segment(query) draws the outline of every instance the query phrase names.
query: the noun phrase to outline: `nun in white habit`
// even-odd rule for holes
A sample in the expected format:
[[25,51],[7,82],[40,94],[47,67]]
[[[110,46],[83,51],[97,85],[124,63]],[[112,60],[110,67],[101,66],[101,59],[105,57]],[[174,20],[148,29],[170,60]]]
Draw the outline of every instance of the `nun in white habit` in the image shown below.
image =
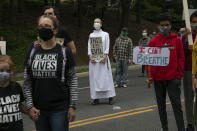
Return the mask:
[[[90,34],[88,42],[88,46],[89,64],[89,75],[90,87],[90,91],[91,99],[93,99],[93,100],[92,104],[95,105],[99,104],[99,99],[104,98],[108,98],[109,100],[109,104],[112,105],[113,103],[113,97],[116,96],[113,80],[111,68],[110,61],[108,57],[109,51],[110,42],[109,35],[107,32],[102,31],[101,27],[102,25],[102,23],[100,19],[96,18],[94,21],[94,26],[95,30]],[[92,48],[95,48],[93,43],[96,41],[98,43],[100,42],[103,50],[102,51],[102,59],[98,61],[94,59],[94,49]]]

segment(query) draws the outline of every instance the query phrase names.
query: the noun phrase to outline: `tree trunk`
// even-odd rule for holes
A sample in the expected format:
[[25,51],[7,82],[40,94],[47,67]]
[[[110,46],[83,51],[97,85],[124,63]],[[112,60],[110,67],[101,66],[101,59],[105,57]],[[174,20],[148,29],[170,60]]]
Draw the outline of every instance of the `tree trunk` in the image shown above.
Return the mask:
[[122,27],[128,27],[129,13],[130,10],[131,0],[121,0],[120,3],[122,12],[121,17],[120,29],[120,31]]
[[120,14],[121,16],[120,11],[121,13],[120,8],[120,2],[121,1],[117,0],[118,5],[117,14],[116,12],[116,16],[118,23],[120,20]]
[[46,6],[47,4],[48,6],[48,0],[44,0]]
[[24,0],[17,0],[18,12],[20,13],[24,13]]
[[81,0],[77,0],[78,2],[78,12],[77,10],[78,14],[77,12],[78,16],[78,27],[81,27],[82,23],[81,25],[81,7],[82,3]]
[[197,9],[197,0],[192,0],[193,5],[194,9]]
[[9,23],[11,24],[15,23],[14,10],[14,0],[10,0],[9,7]]
[[60,5],[60,0],[56,0],[55,6],[56,5],[58,8]]
[[136,4],[137,8],[136,17],[136,22],[140,24],[141,22],[141,0],[137,0],[137,6]]

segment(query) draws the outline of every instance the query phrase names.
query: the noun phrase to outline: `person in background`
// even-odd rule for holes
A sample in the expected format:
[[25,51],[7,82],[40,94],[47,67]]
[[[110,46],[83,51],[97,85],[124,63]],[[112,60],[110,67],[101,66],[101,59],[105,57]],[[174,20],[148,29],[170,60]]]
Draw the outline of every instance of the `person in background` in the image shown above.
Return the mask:
[[[113,97],[116,96],[113,80],[112,74],[110,61],[108,56],[109,52],[110,42],[109,34],[101,29],[102,25],[102,23],[101,19],[97,18],[94,21],[94,25],[93,25],[95,29],[89,36],[88,45],[89,66],[89,75],[90,87],[90,91],[91,99],[93,99],[92,105],[96,105],[99,104],[99,99],[104,98],[108,98],[109,100],[109,104],[112,105],[113,103]],[[103,58],[97,62],[94,57],[96,47],[100,45],[101,46],[103,47],[100,47],[104,50],[100,53],[105,56],[100,58]]]
[[[186,36],[185,34],[182,38],[182,41],[184,49],[185,58],[184,71],[183,83],[184,91],[185,102],[186,112],[187,126],[186,131],[193,131],[195,130],[194,125],[193,109],[193,105],[194,93],[192,89],[192,50],[194,49],[190,48],[188,41],[187,36],[189,33],[188,29],[185,28],[184,30],[182,27],[181,32],[185,32]],[[195,41],[197,32],[197,11],[191,15],[190,20],[191,24],[192,32],[193,41]],[[195,53],[194,51],[193,53]]]
[[[71,37],[67,31],[64,27],[60,26],[58,29],[58,31],[56,35],[56,42],[62,45],[64,45],[70,48],[71,49],[73,54],[76,54],[76,49],[75,44]],[[46,6],[43,11],[44,16],[45,15],[48,15],[56,17],[58,20],[59,18],[59,12],[57,8],[53,6]]]
[[0,131],[24,131],[23,128],[23,123],[22,116],[21,112],[26,113],[27,113],[27,109],[26,108],[22,103],[24,100],[24,98],[21,86],[16,82],[15,81],[11,81],[11,77],[14,75],[15,71],[15,66],[10,56],[6,55],[0,55],[0,100],[1,98],[0,105],[1,112],[0,115]]
[[117,38],[113,47],[113,57],[115,58],[116,64],[116,81],[115,88],[120,87],[126,88],[127,86],[128,68],[129,63],[131,63],[133,54],[133,44],[131,38],[128,37],[128,29],[124,27],[125,28],[122,28],[120,36]]
[[[65,28],[61,26],[59,26],[58,31],[55,37],[56,38],[56,42],[61,45],[63,45],[70,48],[73,54],[76,54],[76,49],[75,44],[71,37]],[[42,13],[44,14],[42,15],[47,15],[52,16],[58,19],[59,19],[59,12],[57,8],[53,6],[45,6]],[[30,50],[34,47],[39,45],[40,43],[40,39],[38,36],[38,40],[35,41],[29,48],[28,52],[30,52]]]
[[[147,47],[150,40],[150,37],[148,35],[147,29],[144,29],[142,32],[142,37],[139,41],[139,46]],[[142,65],[142,71],[141,76],[138,77],[144,77],[145,71],[145,65]]]
[[183,76],[184,60],[184,52],[181,40],[178,36],[178,35],[173,33],[171,30],[171,20],[169,15],[165,13],[159,15],[157,21],[158,19],[158,26],[159,32],[155,37],[150,40],[149,47],[164,47],[169,48],[170,52],[170,58],[169,65],[167,66],[151,66],[150,68],[146,68],[147,72],[147,76],[150,76],[147,80],[148,85],[154,81],[154,86],[156,97],[159,113],[161,123],[162,127],[162,131],[168,131],[168,124],[166,108],[166,93],[167,91],[171,102],[176,122],[178,131],[185,131],[184,121],[183,117],[183,113],[181,105],[181,97],[180,99],[181,91],[180,87],[181,83],[181,80]]

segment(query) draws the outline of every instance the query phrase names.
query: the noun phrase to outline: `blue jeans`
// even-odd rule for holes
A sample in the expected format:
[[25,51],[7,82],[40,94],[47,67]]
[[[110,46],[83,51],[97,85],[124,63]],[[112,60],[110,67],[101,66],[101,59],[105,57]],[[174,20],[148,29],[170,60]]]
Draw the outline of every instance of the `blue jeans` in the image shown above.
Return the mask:
[[116,80],[116,84],[117,82],[118,86],[123,86],[121,85],[126,84],[128,75],[128,67],[129,61],[127,60],[116,60],[116,74],[117,72],[116,76],[117,74]]
[[35,122],[36,126],[36,130],[39,131],[68,131],[69,129],[69,124],[67,118],[67,111],[54,113],[49,113],[43,112],[41,111],[40,113],[39,120]]

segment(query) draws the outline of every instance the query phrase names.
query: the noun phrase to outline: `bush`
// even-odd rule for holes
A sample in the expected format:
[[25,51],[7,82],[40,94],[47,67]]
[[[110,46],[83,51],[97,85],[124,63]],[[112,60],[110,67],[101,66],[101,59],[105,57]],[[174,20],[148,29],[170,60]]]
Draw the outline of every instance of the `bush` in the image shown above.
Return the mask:
[[16,66],[17,72],[22,72],[23,70],[23,65],[26,52],[27,49],[32,42],[32,41],[36,39],[37,35],[36,31],[36,27],[33,25],[28,25],[26,26],[21,27],[11,26],[5,26],[0,28],[0,36],[3,36],[5,41],[7,41],[7,54],[11,56]]

